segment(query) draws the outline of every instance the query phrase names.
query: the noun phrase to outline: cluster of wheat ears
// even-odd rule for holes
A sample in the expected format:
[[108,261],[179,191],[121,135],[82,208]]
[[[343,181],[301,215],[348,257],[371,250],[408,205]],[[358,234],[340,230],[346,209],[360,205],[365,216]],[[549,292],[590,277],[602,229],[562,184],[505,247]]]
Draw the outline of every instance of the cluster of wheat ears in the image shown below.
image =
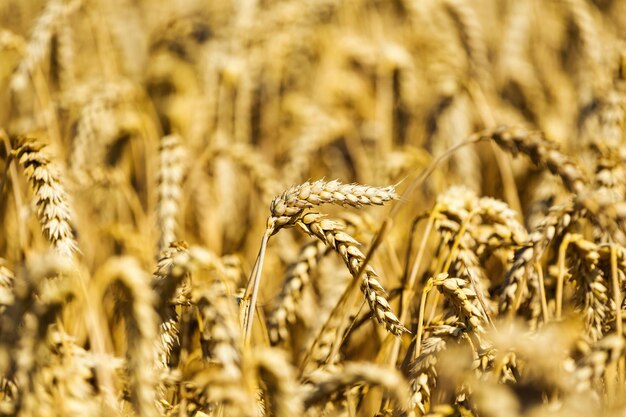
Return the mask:
[[1,0],[0,9],[0,416],[217,416],[405,416],[514,417],[626,415],[626,348],[623,319],[626,312],[626,0]]

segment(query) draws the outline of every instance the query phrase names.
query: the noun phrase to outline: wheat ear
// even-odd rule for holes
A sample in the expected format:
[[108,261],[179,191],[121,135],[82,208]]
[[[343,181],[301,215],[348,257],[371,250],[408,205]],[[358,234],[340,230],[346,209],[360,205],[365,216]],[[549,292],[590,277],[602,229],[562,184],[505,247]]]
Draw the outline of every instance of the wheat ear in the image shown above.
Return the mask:
[[108,289],[113,286],[119,286],[126,296],[121,306],[125,314],[128,346],[127,351],[128,370],[130,378],[130,391],[131,401],[139,414],[146,417],[157,416],[159,412],[156,397],[155,385],[156,381],[155,365],[157,357],[157,330],[158,316],[155,310],[156,297],[149,285],[150,277],[133,257],[112,258],[99,269],[93,278],[96,299],[102,299]]
[[52,244],[56,251],[65,256],[70,256],[77,251],[78,246],[74,238],[71,225],[71,211],[67,194],[60,178],[60,174],[45,151],[45,146],[33,138],[19,138],[18,147],[13,152],[15,156],[23,167],[26,175],[35,194],[35,203],[37,207],[37,212],[44,235]]
[[304,399],[305,408],[322,405],[335,395],[357,385],[380,386],[395,399],[398,409],[406,409],[409,402],[409,387],[403,376],[395,369],[364,362],[348,362],[338,366],[332,366],[332,371],[328,372],[323,368],[306,376],[307,381],[313,384],[312,388],[306,395]]
[[159,250],[163,251],[173,242],[177,240],[178,215],[183,191],[182,184],[185,173],[184,161],[186,153],[182,143],[182,139],[176,135],[170,135],[162,138],[159,152],[160,164],[158,183],[158,203],[157,208],[158,222],[160,229]]
[[[316,237],[332,248],[341,256],[352,275],[356,277],[366,256],[358,248],[359,243],[349,235],[343,231],[343,226],[338,222],[324,218],[324,214],[316,213],[307,213],[297,223],[304,231]],[[387,300],[387,293],[377,279],[378,276],[372,267],[367,266],[360,285],[361,289],[365,296],[371,310],[378,322],[384,325],[387,330],[396,335],[400,335],[408,331],[394,314]]]
[[383,187],[374,187],[357,184],[343,184],[337,180],[331,181],[318,180],[312,183],[308,182],[292,187],[273,200],[270,206],[271,216],[267,223],[273,223],[275,233],[282,227],[293,223],[305,209],[324,204],[332,204],[359,208],[365,205],[381,205],[398,197],[393,186]]

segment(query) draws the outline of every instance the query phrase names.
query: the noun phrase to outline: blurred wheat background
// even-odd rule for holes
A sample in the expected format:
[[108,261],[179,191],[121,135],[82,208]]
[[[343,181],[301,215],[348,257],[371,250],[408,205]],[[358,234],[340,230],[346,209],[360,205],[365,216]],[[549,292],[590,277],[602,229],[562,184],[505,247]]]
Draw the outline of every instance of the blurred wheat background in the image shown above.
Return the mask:
[[0,13],[0,416],[277,416],[461,416],[465,417],[626,416],[626,357],[623,324],[626,284],[626,0],[1,0]]

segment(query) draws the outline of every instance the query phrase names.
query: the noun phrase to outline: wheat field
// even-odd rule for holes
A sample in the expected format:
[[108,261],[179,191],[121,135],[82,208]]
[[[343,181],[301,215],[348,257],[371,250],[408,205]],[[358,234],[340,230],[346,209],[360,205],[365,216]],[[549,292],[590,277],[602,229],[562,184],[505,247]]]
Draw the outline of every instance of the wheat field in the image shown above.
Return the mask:
[[0,416],[345,417],[463,417],[626,416],[626,348],[623,318],[626,307],[626,0],[0,0]]

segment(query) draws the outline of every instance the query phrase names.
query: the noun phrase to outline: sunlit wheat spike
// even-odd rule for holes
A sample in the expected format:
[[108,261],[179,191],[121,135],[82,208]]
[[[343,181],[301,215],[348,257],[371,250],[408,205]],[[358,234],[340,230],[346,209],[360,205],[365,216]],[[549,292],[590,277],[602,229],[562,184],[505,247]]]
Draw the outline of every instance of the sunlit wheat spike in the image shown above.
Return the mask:
[[332,204],[359,208],[366,205],[381,205],[387,202],[398,198],[394,186],[378,187],[356,184],[343,184],[337,180],[329,181],[319,180],[312,183],[308,182],[292,187],[273,200],[270,206],[271,218],[276,229],[286,225],[306,209],[325,204]]
[[43,233],[57,251],[66,256],[70,256],[78,250],[71,224],[72,211],[68,201],[68,196],[62,183],[60,174],[47,153],[44,145],[34,138],[20,138],[14,153],[18,161],[24,168],[24,172],[33,190],[37,213]]

